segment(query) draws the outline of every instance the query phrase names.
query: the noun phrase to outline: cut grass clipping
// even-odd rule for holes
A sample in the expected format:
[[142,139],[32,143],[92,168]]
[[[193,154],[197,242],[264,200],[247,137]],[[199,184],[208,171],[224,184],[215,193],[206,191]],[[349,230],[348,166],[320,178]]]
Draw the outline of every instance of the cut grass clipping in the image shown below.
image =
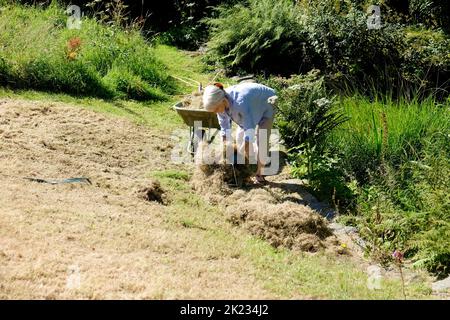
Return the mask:
[[[197,151],[196,158],[197,166],[191,182],[194,189],[212,204],[223,206],[227,214],[227,220],[236,225],[242,225],[251,233],[266,240],[275,247],[283,247],[299,251],[316,252],[322,249],[332,249],[337,247],[337,240],[327,226],[325,219],[305,206],[285,199],[282,190],[275,191],[264,188],[254,188],[247,184],[247,189],[229,187],[233,186],[245,187],[248,179],[256,173],[256,165],[234,164],[234,169],[231,164],[209,164],[208,159],[211,153],[216,154],[215,149],[206,147],[203,143],[202,147]],[[236,145],[234,146],[235,160],[237,153]]]
[[137,192],[139,198],[140,198],[146,201],[153,202],[157,202],[164,205],[168,203],[168,199],[165,191],[161,186],[160,182],[156,180],[152,181],[150,181],[146,187],[139,188]]

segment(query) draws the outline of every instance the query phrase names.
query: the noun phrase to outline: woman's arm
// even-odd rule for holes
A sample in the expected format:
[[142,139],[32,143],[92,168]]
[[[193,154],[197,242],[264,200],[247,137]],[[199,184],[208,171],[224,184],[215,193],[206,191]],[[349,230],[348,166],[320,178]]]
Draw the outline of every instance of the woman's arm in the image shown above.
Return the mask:
[[225,113],[218,113],[217,116],[220,127],[221,133],[222,138],[225,143],[226,140],[228,138],[226,137],[231,135],[231,120],[229,116]]

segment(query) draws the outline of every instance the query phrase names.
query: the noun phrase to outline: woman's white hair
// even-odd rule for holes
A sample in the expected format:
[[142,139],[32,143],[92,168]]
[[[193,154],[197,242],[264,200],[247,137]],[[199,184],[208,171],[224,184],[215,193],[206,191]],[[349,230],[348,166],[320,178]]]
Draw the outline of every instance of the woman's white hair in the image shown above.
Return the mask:
[[203,105],[205,109],[206,110],[211,112],[215,110],[216,105],[222,101],[225,97],[225,91],[217,86],[215,85],[209,85],[204,89],[203,98]]

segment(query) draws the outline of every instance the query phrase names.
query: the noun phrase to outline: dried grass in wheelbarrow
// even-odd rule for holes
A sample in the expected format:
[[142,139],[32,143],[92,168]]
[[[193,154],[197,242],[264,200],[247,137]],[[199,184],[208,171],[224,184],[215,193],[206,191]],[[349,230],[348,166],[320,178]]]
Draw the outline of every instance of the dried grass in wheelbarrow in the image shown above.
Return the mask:
[[190,109],[204,109],[203,104],[203,97],[202,99],[203,92],[200,92],[196,91],[198,92],[193,92],[193,93],[189,95],[184,97],[182,101],[183,108]]

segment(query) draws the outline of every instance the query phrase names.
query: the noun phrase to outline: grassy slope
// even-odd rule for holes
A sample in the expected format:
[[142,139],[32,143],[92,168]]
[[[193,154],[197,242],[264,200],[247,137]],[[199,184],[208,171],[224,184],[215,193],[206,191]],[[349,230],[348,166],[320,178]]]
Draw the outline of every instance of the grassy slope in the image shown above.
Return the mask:
[[163,92],[172,92],[172,84],[160,62],[156,59],[150,46],[136,29],[123,30],[113,26],[106,27],[92,18],[84,17],[81,29],[66,29],[66,15],[63,8],[54,3],[44,9],[31,6],[12,5],[6,6],[0,12],[0,44],[0,82],[9,84],[15,88],[34,89],[38,90],[107,98],[132,98],[143,101],[152,100],[162,100],[166,97]]
[[[204,203],[200,197],[191,191],[187,180],[191,172],[190,167],[179,171],[149,171],[148,176],[159,178],[164,187],[172,193],[174,201],[168,208],[168,213],[165,223],[167,228],[177,228],[181,225],[191,231],[190,245],[208,254],[213,259],[232,255],[242,263],[251,265],[255,276],[264,288],[283,298],[301,298],[310,297],[340,299],[387,299],[402,298],[400,281],[391,279],[384,281],[382,290],[372,291],[367,288],[367,275],[358,263],[344,257],[333,257],[322,254],[311,255],[294,253],[287,250],[276,250],[266,243],[229,224],[222,213],[217,208]],[[0,88],[0,97],[4,97],[50,101],[59,101],[119,117],[124,117],[158,131],[166,136],[174,129],[186,128],[170,106],[180,98],[174,95],[169,102],[148,104],[129,101],[108,102],[100,99],[71,97],[66,95],[49,94],[32,91],[15,92]],[[205,83],[215,75],[202,74],[200,60],[168,46],[157,46],[156,53],[168,67],[169,73],[196,79]],[[422,284],[407,285],[407,294],[409,298],[428,298],[430,292],[429,288]],[[179,88],[182,93],[187,93],[194,89],[184,85]]]

